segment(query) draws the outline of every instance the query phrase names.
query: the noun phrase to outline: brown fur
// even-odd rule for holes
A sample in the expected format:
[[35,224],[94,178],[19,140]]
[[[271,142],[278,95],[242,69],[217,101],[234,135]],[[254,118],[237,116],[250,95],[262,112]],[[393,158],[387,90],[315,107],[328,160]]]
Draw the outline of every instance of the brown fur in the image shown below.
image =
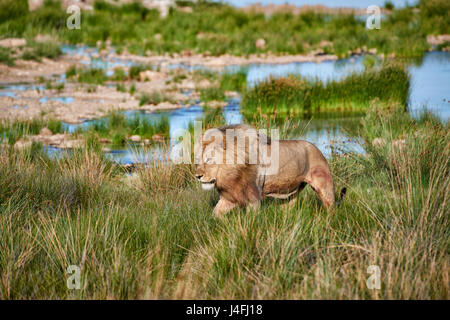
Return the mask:
[[[257,208],[261,199],[265,197],[271,197],[290,200],[301,191],[306,183],[312,187],[322,202],[325,208],[331,210],[335,202],[333,179],[327,161],[320,151],[311,143],[300,140],[279,140],[279,169],[277,175],[266,175],[264,166],[257,164],[249,164],[248,147],[247,142],[244,150],[234,150],[235,159],[240,156],[245,158],[245,162],[241,164],[207,164],[203,158],[196,168],[196,177],[204,183],[212,182],[220,195],[220,199],[214,210],[214,214],[219,217],[236,206],[249,206],[253,208]],[[223,137],[222,145],[212,139],[208,141],[203,141],[201,145],[203,153],[208,148],[222,149],[225,154],[226,148],[225,133],[227,129],[253,129],[245,125],[234,125],[218,128]],[[271,148],[271,142],[268,138],[267,146]]]

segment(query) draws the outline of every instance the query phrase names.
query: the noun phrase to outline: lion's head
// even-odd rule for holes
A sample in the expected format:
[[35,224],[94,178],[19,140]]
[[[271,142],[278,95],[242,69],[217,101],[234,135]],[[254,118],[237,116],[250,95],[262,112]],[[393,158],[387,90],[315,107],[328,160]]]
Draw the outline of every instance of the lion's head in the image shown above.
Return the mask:
[[215,150],[217,146],[213,143],[206,145],[202,145],[202,155],[198,162],[196,166],[195,176],[202,184],[202,188],[205,190],[210,190],[214,188],[216,184],[219,174],[221,170],[221,166],[216,159],[213,154],[209,153],[210,150]]
[[[203,190],[210,190],[215,187],[231,201],[238,202],[244,202],[249,197],[248,192],[253,194],[257,193],[255,185],[257,168],[256,163],[252,163],[250,153],[251,145],[255,145],[256,141],[251,141],[258,138],[256,130],[246,125],[232,125],[214,129],[209,129],[201,138],[201,142],[196,143],[196,169],[195,176],[202,184]],[[243,144],[239,144],[238,139],[230,138],[230,133],[237,137],[247,137]],[[228,142],[234,143],[232,149]],[[242,187],[247,188],[242,192]]]

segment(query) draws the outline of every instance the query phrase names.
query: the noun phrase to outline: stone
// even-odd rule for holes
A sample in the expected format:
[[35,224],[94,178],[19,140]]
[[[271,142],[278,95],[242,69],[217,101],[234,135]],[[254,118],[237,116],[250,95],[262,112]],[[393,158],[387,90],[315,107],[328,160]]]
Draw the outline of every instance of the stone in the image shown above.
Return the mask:
[[0,40],[0,46],[4,47],[8,47],[8,48],[24,46],[26,45],[26,40],[22,38],[8,38]]
[[438,45],[442,44],[446,42],[450,42],[450,34],[441,34],[443,35],[438,35],[436,36],[432,35],[428,35],[427,38],[427,42],[431,45]]
[[110,144],[112,141],[110,139],[106,138],[100,138],[99,141],[100,143],[105,144]]
[[323,40],[321,42],[320,40],[319,47],[322,48],[329,47],[333,47],[333,43],[331,41]]
[[72,140],[64,141],[58,146],[61,148],[67,149],[71,149],[80,148],[83,144],[83,140],[77,139],[79,140]]
[[138,135],[133,135],[128,139],[131,141],[137,143],[141,141],[141,137]]
[[225,107],[228,103],[225,101],[218,101],[212,100],[214,101],[210,101],[206,103],[207,106],[213,108],[220,108]]
[[14,143],[14,148],[18,149],[22,149],[30,147],[32,145],[32,141],[26,140],[22,139],[17,140],[15,144]]
[[45,127],[43,128],[42,128],[39,134],[39,135],[44,136],[49,136],[53,135],[52,131],[46,127]]
[[152,81],[164,79],[166,76],[164,73],[152,71],[151,70],[148,70],[140,72],[139,76],[141,82],[148,81]]
[[156,134],[152,136],[152,140],[156,142],[163,142],[165,140],[163,136],[159,134]]
[[264,49],[266,45],[266,41],[262,38],[260,38],[256,40],[255,43],[256,48],[260,49]]
[[196,86],[197,89],[205,89],[211,87],[211,83],[210,81],[206,79],[203,79],[197,83]]

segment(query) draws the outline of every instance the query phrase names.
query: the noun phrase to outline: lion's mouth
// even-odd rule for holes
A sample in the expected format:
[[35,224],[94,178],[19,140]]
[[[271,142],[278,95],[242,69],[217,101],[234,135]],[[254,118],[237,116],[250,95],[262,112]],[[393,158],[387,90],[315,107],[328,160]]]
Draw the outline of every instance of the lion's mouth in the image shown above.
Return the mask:
[[207,182],[201,181],[202,185],[202,189],[206,190],[210,190],[214,188],[215,186],[216,179],[213,179]]

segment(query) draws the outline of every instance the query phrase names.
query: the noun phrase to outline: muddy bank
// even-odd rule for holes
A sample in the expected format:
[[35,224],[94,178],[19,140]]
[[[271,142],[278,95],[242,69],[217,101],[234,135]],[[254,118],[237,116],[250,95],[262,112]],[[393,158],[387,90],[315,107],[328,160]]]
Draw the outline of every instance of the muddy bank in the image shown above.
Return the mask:
[[58,75],[63,74],[70,65],[73,64],[73,60],[69,56],[54,60],[45,58],[42,58],[41,62],[29,60],[16,60],[14,66],[8,66],[4,64],[0,64],[0,83],[7,83],[32,82],[41,77],[50,77],[53,75]]
[[167,67],[171,65],[202,66],[220,69],[222,69],[227,66],[234,65],[263,64],[285,64],[297,62],[313,62],[320,63],[324,61],[336,60],[339,58],[335,55],[325,54],[321,50],[317,50],[305,55],[277,55],[269,54],[249,55],[248,57],[234,56],[226,54],[221,56],[210,56],[207,54],[194,54],[191,52],[184,52],[180,54],[164,55],[140,56],[124,53],[126,54],[112,54],[113,59],[114,58],[131,61],[144,64],[150,64],[159,65],[163,67]]

